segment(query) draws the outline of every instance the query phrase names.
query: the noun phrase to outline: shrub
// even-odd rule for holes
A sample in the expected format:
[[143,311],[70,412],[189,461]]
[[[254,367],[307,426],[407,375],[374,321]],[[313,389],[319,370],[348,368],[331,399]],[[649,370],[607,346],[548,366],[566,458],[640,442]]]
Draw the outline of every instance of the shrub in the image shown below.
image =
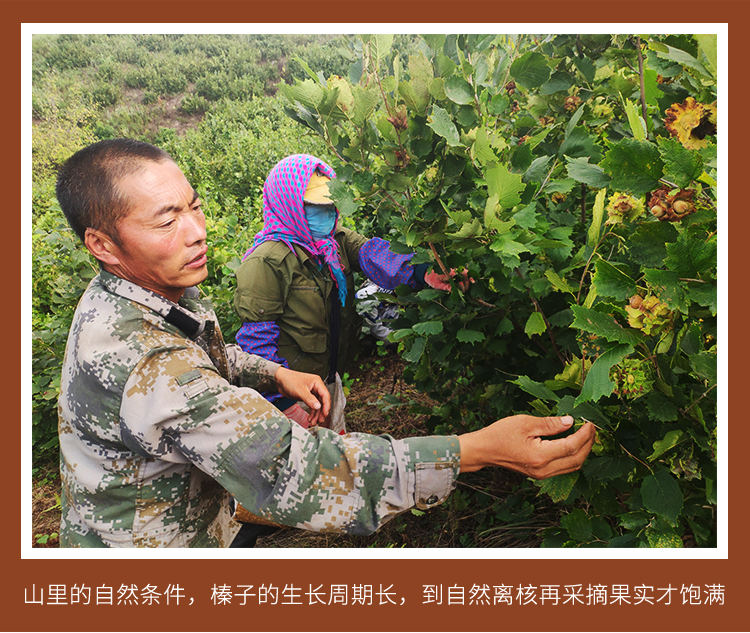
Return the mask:
[[57,37],[46,56],[46,60],[50,67],[60,71],[69,69],[85,67],[89,65],[91,58],[81,35],[71,34],[65,34]]
[[182,98],[180,103],[179,110],[188,115],[205,113],[210,108],[210,103],[203,97],[199,95],[190,94]]
[[410,364],[405,377],[440,403],[431,410],[431,427],[442,434],[470,431],[509,414],[569,415],[598,425],[597,445],[580,471],[539,482],[539,491],[565,506],[560,525],[547,531],[545,546],[681,547],[684,542],[705,546],[716,545],[716,102],[715,61],[710,35],[673,39],[616,36],[435,35],[426,35],[404,64],[389,35],[362,36],[349,78],[316,74],[283,88],[291,116],[326,141],[339,173],[333,195],[341,211],[389,239],[397,252],[416,251],[414,262],[429,262],[437,271],[460,270],[475,280],[467,292],[397,289],[402,314],[391,337]]
[[118,86],[107,83],[101,83],[92,91],[91,95],[93,102],[102,107],[114,106],[122,97],[122,91]]

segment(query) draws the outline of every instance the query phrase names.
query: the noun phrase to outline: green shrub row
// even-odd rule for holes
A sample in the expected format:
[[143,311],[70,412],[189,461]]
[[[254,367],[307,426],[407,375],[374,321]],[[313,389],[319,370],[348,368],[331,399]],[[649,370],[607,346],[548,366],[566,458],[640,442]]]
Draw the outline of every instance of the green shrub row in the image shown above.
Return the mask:
[[590,36],[424,35],[420,48],[404,62],[390,35],[362,36],[358,59],[346,77],[321,75],[308,66],[308,77],[282,89],[293,118],[327,142],[339,174],[333,196],[342,211],[392,240],[392,247],[444,271],[461,271],[474,281],[468,290],[398,289],[395,298],[402,310],[392,338],[409,365],[404,376],[439,403],[429,410],[417,405],[412,411],[427,414],[436,433],[461,433],[514,413],[573,416],[597,424],[597,444],[581,470],[540,482],[538,489],[565,509],[559,526],[546,530],[546,547],[671,547],[716,545],[717,462],[717,179],[716,36]]

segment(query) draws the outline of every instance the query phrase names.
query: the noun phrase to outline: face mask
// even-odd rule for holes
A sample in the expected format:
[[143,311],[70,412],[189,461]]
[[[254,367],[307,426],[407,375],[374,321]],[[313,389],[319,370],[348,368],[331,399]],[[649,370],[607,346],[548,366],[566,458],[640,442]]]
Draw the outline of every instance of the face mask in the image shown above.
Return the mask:
[[335,206],[330,204],[324,205],[305,203],[304,208],[309,227],[314,240],[320,240],[329,237],[335,226],[336,222],[336,213]]

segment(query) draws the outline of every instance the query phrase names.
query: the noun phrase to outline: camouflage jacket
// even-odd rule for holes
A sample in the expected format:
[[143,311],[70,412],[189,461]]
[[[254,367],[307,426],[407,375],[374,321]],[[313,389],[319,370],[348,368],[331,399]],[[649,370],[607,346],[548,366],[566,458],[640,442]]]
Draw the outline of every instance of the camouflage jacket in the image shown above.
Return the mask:
[[366,535],[409,507],[427,508],[444,501],[455,486],[460,460],[457,437],[422,437],[403,440],[357,433],[340,436],[320,427],[311,433],[290,421],[255,391],[275,386],[276,364],[223,343],[210,302],[198,298],[196,289],[188,289],[178,304],[102,270],[85,291],[73,319],[63,365],[59,409],[62,491],[61,546],[66,547],[227,547],[240,527],[230,516],[230,492],[248,510],[271,521],[315,531],[340,531]]

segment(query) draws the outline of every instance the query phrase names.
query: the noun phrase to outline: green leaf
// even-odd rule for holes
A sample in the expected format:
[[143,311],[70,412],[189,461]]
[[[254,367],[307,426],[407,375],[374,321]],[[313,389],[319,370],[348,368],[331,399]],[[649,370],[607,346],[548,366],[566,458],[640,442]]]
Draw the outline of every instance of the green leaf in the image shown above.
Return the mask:
[[661,517],[658,516],[649,522],[649,526],[646,529],[646,537],[648,541],[649,547],[660,547],[677,548],[684,547],[680,535],[676,533],[674,528]]
[[703,283],[689,282],[688,287],[687,294],[690,300],[699,305],[708,307],[714,317],[717,312],[717,287],[715,283]]
[[532,149],[529,143],[524,143],[516,148],[511,155],[511,165],[514,171],[519,172],[525,172],[530,166],[532,162]]
[[602,313],[580,306],[572,306],[571,308],[574,314],[574,320],[570,327],[579,329],[594,334],[611,342],[624,343],[632,345],[636,345],[642,341],[642,337],[636,330],[624,328],[617,323],[611,315]]
[[637,288],[636,283],[633,279],[605,260],[599,259],[596,264],[596,269],[593,279],[593,283],[596,288],[598,295],[624,300],[636,293]]
[[572,158],[566,157],[566,167],[568,175],[573,179],[595,189],[603,189],[611,182],[611,178],[597,165],[589,164],[589,157]]
[[443,330],[443,325],[442,321],[428,321],[416,324],[412,328],[416,333],[422,336],[429,336],[441,333]]
[[530,51],[518,58],[511,64],[510,71],[510,75],[517,83],[526,88],[530,89],[540,87],[548,80],[551,71],[544,56],[538,53]]
[[659,74],[656,70],[644,68],[643,77],[644,75],[644,94],[647,105],[658,107],[659,100],[664,94],[659,87],[658,79]]
[[664,178],[681,188],[686,188],[703,173],[704,165],[702,157],[698,152],[684,148],[678,139],[668,138],[660,138],[658,142],[660,155],[664,164]]
[[371,51],[377,63],[378,63],[387,57],[391,50],[394,38],[394,34],[378,34],[362,37],[370,42]]
[[524,252],[529,252],[529,248],[522,244],[514,241],[506,234],[496,237],[490,246],[491,250],[498,253],[504,265],[509,268],[516,268],[520,263],[520,259],[519,255]]
[[592,84],[594,80],[596,70],[596,66],[593,60],[588,57],[573,57],[573,61],[578,70],[583,76],[587,83]]
[[588,542],[592,537],[592,529],[591,520],[584,510],[576,508],[572,510],[568,514],[563,516],[560,520],[560,525],[567,530],[570,536],[575,540],[581,542]]
[[437,52],[441,51],[446,39],[446,34],[423,34],[421,36],[432,50],[432,51]]
[[545,189],[548,194],[555,193],[562,193],[566,194],[572,191],[576,185],[576,181],[570,178],[565,178],[563,179],[557,179],[553,180],[546,185]]
[[665,518],[670,524],[674,525],[683,508],[683,497],[677,482],[668,470],[660,470],[654,474],[648,476],[644,479],[640,489],[643,503],[648,510]]
[[565,133],[565,138],[570,137],[573,131],[576,127],[578,123],[584,112],[584,105],[582,104],[571,117],[566,126]]
[[599,241],[600,237],[602,221],[604,213],[604,204],[606,196],[606,189],[601,189],[596,196],[592,216],[592,221],[588,233],[587,245],[595,248]]
[[486,166],[497,161],[497,157],[489,141],[486,127],[482,126],[477,131],[475,140],[471,148],[471,154],[481,165]]
[[526,392],[537,398],[547,401],[559,401],[559,397],[544,384],[534,381],[526,376],[520,376],[514,381],[510,381],[510,382],[519,386]]
[[523,182],[526,183],[533,182],[540,183],[544,181],[548,172],[548,166],[554,157],[551,156],[543,156],[534,159],[529,167],[523,175]]
[[484,227],[490,230],[498,230],[507,225],[507,231],[511,228],[512,222],[504,223],[499,219],[498,214],[501,210],[501,209],[498,203],[498,195],[488,197],[485,204],[484,217]]
[[709,385],[716,385],[717,377],[717,357],[715,353],[707,352],[702,352],[698,354],[690,356],[689,360],[692,367],[697,376],[704,380],[708,381]]
[[615,190],[627,192],[637,196],[641,196],[657,188],[663,172],[663,166],[657,146],[647,141],[638,141],[634,139],[624,138],[612,145],[600,165],[604,171],[612,177],[611,187]]
[[688,314],[689,302],[686,293],[678,273],[668,270],[646,269],[643,271],[646,282],[653,288],[654,292],[670,309],[679,311],[684,314]]
[[343,180],[333,179],[329,185],[329,189],[331,197],[336,203],[336,207],[344,217],[351,216],[359,207],[353,195]]
[[672,61],[696,71],[702,75],[711,76],[711,73],[694,57],[688,53],[680,49],[658,42],[649,42],[649,47],[656,52],[659,57],[665,59]]
[[591,403],[584,403],[576,404],[573,396],[566,395],[561,398],[557,408],[557,416],[570,415],[575,418],[583,418],[596,423],[603,427],[609,426],[609,420],[602,412],[599,406]]
[[422,337],[419,337],[414,340],[413,344],[410,349],[403,354],[403,356],[408,362],[413,363],[417,363],[425,350],[427,339]]
[[324,83],[318,75],[318,74],[313,71],[304,59],[297,55],[295,55],[294,58],[300,65],[310,78],[322,86],[324,86]]
[[354,110],[352,114],[352,121],[358,126],[362,126],[371,118],[381,100],[375,85],[371,85],[366,88],[359,85],[353,85],[352,93],[354,100]]
[[466,342],[473,343],[485,341],[485,337],[484,333],[474,330],[461,329],[457,332],[456,337],[460,342]]
[[707,68],[715,79],[717,76],[717,71],[718,67],[717,62],[717,34],[696,34],[692,36],[698,41],[700,48],[704,54],[708,65]]
[[635,463],[633,459],[624,455],[604,455],[600,456],[590,455],[584,463],[583,470],[588,479],[594,481],[602,481],[615,479],[626,476],[635,470]]
[[614,390],[615,384],[609,379],[609,372],[612,366],[618,363],[633,352],[633,346],[618,344],[601,354],[589,369],[583,384],[580,395],[576,399],[576,404],[588,401],[596,402],[601,398],[610,395]]
[[684,437],[683,431],[679,430],[671,430],[665,435],[663,439],[655,441],[653,444],[654,452],[647,459],[652,462],[667,451],[679,444]]
[[285,108],[284,110],[286,114],[299,123],[309,128],[321,136],[325,136],[325,131],[315,116],[310,111],[304,108],[298,101],[294,102],[295,108]]
[[712,275],[717,263],[717,245],[715,240],[706,241],[699,239],[692,239],[683,233],[675,243],[666,245],[668,254],[664,264],[683,278],[694,278],[705,279],[707,275]]
[[587,131],[584,127],[575,127],[566,137],[559,149],[558,156],[562,157],[577,158],[588,158],[591,163],[599,163],[602,157],[602,152],[600,146],[596,143],[596,138]]
[[432,64],[426,56],[421,54],[409,56],[409,65],[410,81],[399,83],[399,94],[401,94],[408,107],[421,115],[424,114],[430,102],[430,87],[434,78]]
[[496,163],[485,171],[485,180],[487,184],[489,196],[497,195],[499,204],[504,208],[511,208],[521,202],[520,193],[525,189],[525,185],[522,181],[522,175],[510,173],[508,169],[504,164]]
[[453,75],[446,80],[445,85],[445,92],[448,98],[455,103],[460,104],[472,104],[474,101],[474,95],[471,85],[464,79],[457,75]]
[[532,312],[525,325],[525,333],[530,337],[535,334],[541,334],[547,330],[546,325],[541,314],[537,312]]
[[628,530],[640,529],[648,525],[649,521],[648,517],[643,515],[646,513],[640,511],[624,514],[619,516],[619,525]]
[[625,109],[629,125],[634,138],[639,141],[642,141],[646,139],[646,128],[645,123],[637,111],[635,106],[630,100],[626,99],[625,102]]
[[290,102],[294,103],[298,103],[304,108],[309,111],[317,110],[317,105],[323,97],[325,90],[320,84],[308,79],[291,86],[283,84],[281,90]]
[[413,329],[409,328],[402,329],[396,330],[390,333],[389,337],[395,342],[407,337],[413,334]]
[[453,233],[448,233],[446,234],[457,239],[464,239],[476,237],[482,234],[482,226],[478,218],[473,218],[471,222],[464,223],[458,231]]
[[489,105],[489,110],[491,114],[496,115],[502,114],[508,107],[510,103],[509,97],[504,93],[499,93],[492,98]]
[[536,212],[536,204],[532,203],[515,213],[512,217],[518,227],[525,229],[531,229],[535,227],[537,223],[538,215]]
[[663,394],[657,391],[652,391],[646,397],[646,405],[648,412],[650,418],[656,421],[663,422],[670,422],[678,420],[679,411],[670,398],[668,398]]
[[667,526],[657,526],[655,527],[650,527],[646,529],[646,534],[650,547],[655,548],[682,548],[683,544],[682,539],[671,529]]
[[569,285],[566,280],[562,278],[555,272],[551,269],[547,269],[545,272],[545,276],[550,282],[555,289],[576,296],[574,291]]
[[553,501],[557,503],[567,500],[574,487],[574,486],[580,475],[579,470],[574,472],[553,476],[541,481],[540,489],[540,493],[547,493]]
[[656,267],[662,265],[667,255],[666,243],[676,241],[678,234],[677,229],[670,222],[642,222],[626,243],[631,260],[644,267]]
[[558,72],[553,73],[549,80],[542,86],[539,92],[540,95],[547,95],[566,90],[575,84],[575,78],[567,72],[558,71]]
[[428,124],[438,135],[446,139],[448,145],[453,147],[461,145],[458,131],[450,116],[447,111],[435,105],[432,111],[431,121]]

